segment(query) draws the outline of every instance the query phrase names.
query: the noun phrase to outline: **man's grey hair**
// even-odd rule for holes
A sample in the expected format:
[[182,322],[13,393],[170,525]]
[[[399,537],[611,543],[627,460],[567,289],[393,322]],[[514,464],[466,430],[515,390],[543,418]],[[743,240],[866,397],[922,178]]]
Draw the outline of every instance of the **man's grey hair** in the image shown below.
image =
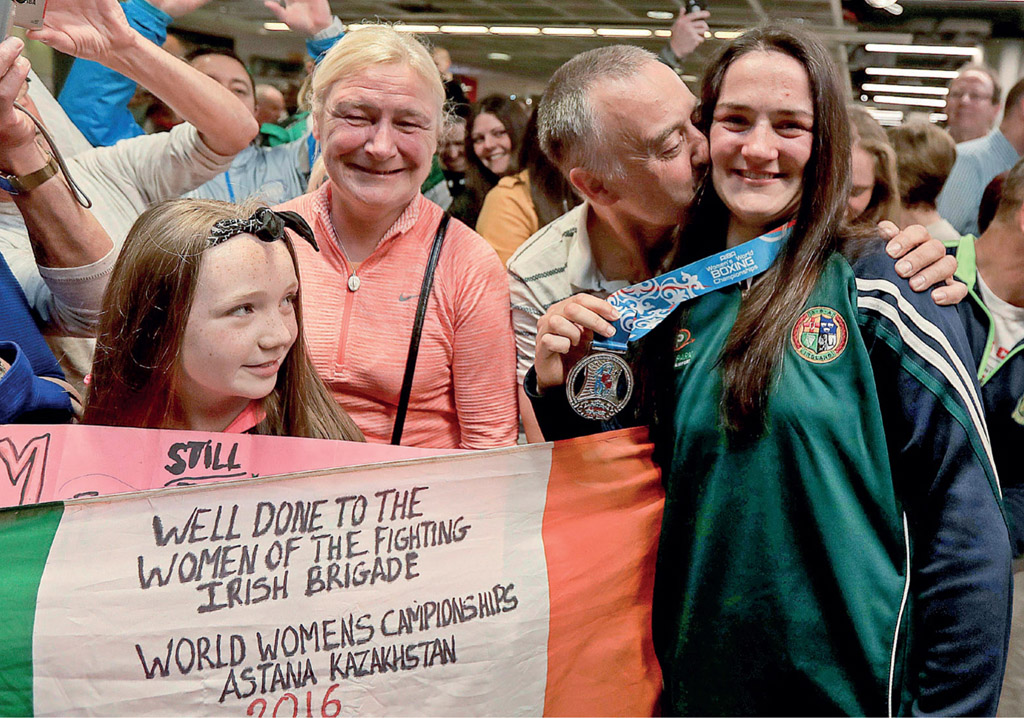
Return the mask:
[[537,122],[539,143],[544,152],[566,177],[572,168],[578,167],[606,177],[620,175],[622,169],[609,150],[607,132],[594,109],[591,96],[593,89],[603,82],[627,80],[635,76],[650,63],[659,61],[653,53],[638,47],[618,45],[594,49],[577,55],[561,66],[553,75],[543,95],[538,109]]

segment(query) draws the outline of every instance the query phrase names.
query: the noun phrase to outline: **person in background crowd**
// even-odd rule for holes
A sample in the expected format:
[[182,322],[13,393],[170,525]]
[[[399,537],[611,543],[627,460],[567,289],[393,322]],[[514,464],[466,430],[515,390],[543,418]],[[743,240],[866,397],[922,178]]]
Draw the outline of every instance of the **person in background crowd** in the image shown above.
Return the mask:
[[[29,302],[51,334],[91,336],[103,288],[119,247],[136,217],[152,203],[180,195],[223,172],[254,135],[256,124],[249,109],[224,87],[145,39],[129,26],[118,3],[113,0],[50,1],[44,28],[31,35],[68,54],[79,53],[127,72],[188,120],[168,133],[138,137],[114,147],[93,149],[79,154],[67,161],[71,174],[93,203],[92,212],[116,250],[90,258],[93,264],[55,265],[32,254],[31,230],[12,206],[0,204],[0,250],[28,297]],[[89,369],[92,340],[60,338],[53,341],[70,380],[77,384]],[[78,232],[78,227],[45,222],[34,232]],[[51,288],[59,281],[65,288],[60,298],[54,295]]]
[[[34,310],[51,331],[74,334],[91,334],[95,314],[84,308],[98,308],[106,277],[116,257],[109,242],[118,247],[137,216],[150,204],[180,194],[223,170],[254,135],[257,126],[248,109],[220,85],[132,31],[116,0],[53,0],[48,4],[45,27],[30,35],[65,53],[78,53],[129,73],[176,109],[189,122],[166,134],[140,137],[116,147],[89,150],[69,159],[68,166],[75,180],[93,201],[92,212],[108,235],[103,255],[89,256],[88,271],[61,269],[75,265],[52,264],[30,247],[31,232],[75,232],[72,227],[27,227],[16,214],[0,211],[0,250],[22,285]],[[57,300],[40,275],[54,283],[81,284],[73,299]]]
[[992,68],[982,64],[968,63],[959,69],[956,77],[950,82],[946,98],[947,130],[957,144],[984,137],[991,131],[998,115],[1001,104],[1001,89],[997,74]]
[[277,125],[286,119],[288,115],[284,96],[278,88],[268,84],[260,84],[255,86],[255,116],[258,123],[262,126],[266,124]]
[[[48,167],[48,158],[36,141],[36,128],[27,115],[13,108],[16,100],[24,106],[35,107],[23,91],[30,69],[29,61],[18,56],[25,44],[18,38],[9,36],[0,43],[0,171],[5,183],[18,182],[22,189],[10,199],[24,217],[37,261],[64,273],[94,264],[113,251],[110,239],[91,213],[77,202],[61,173],[39,173],[40,168]],[[0,256],[0,371],[0,423],[64,423],[81,412],[81,401],[77,391],[65,381],[65,376],[40,332],[28,300],[4,258]],[[46,278],[57,307],[72,300],[76,283],[53,275]],[[52,9],[59,8],[62,0],[53,0]]]
[[[189,196],[232,201],[255,197],[272,204],[303,194],[315,155],[315,145],[307,134],[284,145],[262,146],[253,143],[237,155],[228,170],[191,192]],[[93,63],[75,61],[58,99],[71,118],[93,144],[99,146],[113,145],[119,140],[144,134],[126,107],[135,89],[133,80]],[[315,60],[343,34],[343,25],[331,12],[327,0],[289,0],[286,6],[270,1],[265,4],[284,23],[307,38],[307,49]],[[233,93],[255,114],[254,83],[243,63],[232,51],[219,48],[199,48],[188,55],[189,61],[199,71],[216,80]],[[204,5],[211,0],[128,0],[123,9],[131,26],[148,39],[160,44],[172,19]]]
[[446,111],[463,114],[470,103],[461,84],[451,71],[452,60],[449,52],[446,48],[439,46],[434,46],[431,51],[432,58],[442,78],[446,100]]
[[314,370],[304,343],[297,258],[286,228],[312,243],[312,230],[297,216],[280,215],[253,201],[238,205],[208,200],[180,199],[161,203],[143,213],[133,227],[118,258],[106,292],[84,422],[94,424],[356,440],[362,440],[361,433],[339,407]]
[[445,125],[439,145],[438,155],[453,204],[466,190],[465,174],[468,168],[468,161],[466,155],[466,118],[455,114]]
[[997,175],[1010,169],[1024,153],[1024,80],[1019,80],[1007,93],[1003,118],[998,128],[982,137],[958,144],[956,160],[945,185],[936,202],[939,214],[951,223],[960,234],[978,234],[977,216],[982,194],[988,183]]
[[[594,299],[659,274],[669,266],[678,248],[678,228],[686,223],[698,175],[707,160],[707,142],[689,120],[697,101],[678,76],[638,48],[615,46],[580,54],[557,71],[544,94],[538,110],[538,134],[543,151],[584,198],[584,203],[536,232],[508,261],[512,321],[515,331],[521,414],[528,441],[545,441],[522,383],[534,361],[539,320],[545,313],[573,315]],[[945,248],[919,228],[907,228],[886,247],[899,260],[898,269],[919,291],[954,276],[955,260],[945,256]],[[932,293],[936,302],[957,303],[967,290],[957,281]],[[647,423],[648,419],[629,408],[603,428]]]
[[539,229],[567,212],[581,201],[570,184],[547,158],[540,147],[537,135],[536,110],[527,124],[517,163],[523,169],[519,173],[501,178],[496,186],[487,194],[475,228],[494,248],[504,265],[516,250]]
[[[664,709],[672,715],[740,715],[995,714],[1004,665],[1010,591],[1010,549],[975,379],[965,368],[970,352],[956,313],[913,293],[876,242],[862,243],[844,227],[851,145],[841,80],[828,50],[808,32],[770,23],[748,31],[724,49],[703,79],[698,127],[708,133],[712,169],[680,244],[677,267],[733,249],[780,227],[780,256],[752,281],[720,288],[681,305],[645,343],[640,362],[650,379],[643,387],[655,400],[655,441],[672,460],[665,468],[666,501],[654,596],[654,642],[665,678]],[[580,328],[548,314],[540,323],[535,362],[538,418],[564,428],[574,418],[561,386],[579,350]],[[577,315],[571,321],[610,337],[611,305],[604,301],[599,314]],[[844,259],[839,250],[867,252],[857,260]]]
[[895,153],[901,206],[901,225],[918,224],[925,226],[931,236],[943,242],[959,240],[960,235],[947,221],[941,218],[935,206],[935,200],[945,183],[956,157],[956,147],[949,133],[925,119],[920,119],[889,129],[888,135]]
[[979,208],[978,218],[979,228],[982,233],[986,231],[991,222],[994,217],[1001,198],[1002,188],[1008,174],[1007,171],[996,176],[985,188]]
[[708,21],[712,13],[706,10],[697,10],[688,14],[685,6],[680,5],[679,12],[670,29],[670,38],[659,54],[659,59],[679,74],[683,75],[683,61],[705,42],[707,33],[711,32]]
[[[442,210],[419,193],[430,166],[442,129],[444,93],[439,75],[426,49],[414,38],[385,26],[370,26],[346,35],[321,61],[312,84],[314,134],[322,146],[328,180],[316,191],[281,206],[300,213],[314,229],[321,253],[302,243],[296,247],[302,273],[307,337],[315,367],[370,442],[386,442],[392,437],[415,317],[429,255],[443,217]],[[517,432],[513,337],[508,319],[508,290],[503,270],[493,251],[480,236],[455,220],[449,223],[429,293],[402,444],[428,447],[480,449],[514,444]]]
[[[969,287],[968,299],[958,307],[966,329],[981,387],[994,456],[1002,484],[1005,511],[1015,559],[1024,557],[1024,476],[1020,471],[1019,448],[1024,438],[1024,161],[1019,161],[1003,178],[1001,192],[995,199],[997,208],[982,235],[976,239],[969,235],[952,244],[959,262],[957,275]],[[999,715],[1024,715],[1024,586],[1015,584],[1013,618],[1006,675],[999,707]]]
[[451,214],[471,227],[475,226],[487,193],[496,186],[500,178],[518,172],[518,156],[528,117],[520,104],[506,97],[492,95],[473,106],[472,114],[467,121],[466,154],[469,165],[466,172],[466,191],[457,203],[452,203]]
[[851,158],[852,168],[852,184],[848,205],[847,218],[852,222],[875,225],[882,220],[895,221],[899,216],[899,203],[895,155],[884,130],[864,108],[851,105],[849,112],[856,135]]

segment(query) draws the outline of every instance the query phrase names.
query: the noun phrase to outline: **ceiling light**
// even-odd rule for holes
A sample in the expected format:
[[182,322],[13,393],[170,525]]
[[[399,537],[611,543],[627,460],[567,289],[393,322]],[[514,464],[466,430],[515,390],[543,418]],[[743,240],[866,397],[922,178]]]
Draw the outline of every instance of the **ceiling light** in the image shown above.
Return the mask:
[[943,96],[948,95],[949,89],[944,87],[896,85],[873,83],[866,83],[862,85],[862,90],[869,92],[890,92],[910,94],[917,94]]
[[941,99],[925,98],[907,97],[884,95],[877,95],[872,98],[873,103],[884,104],[911,106],[943,108],[946,106],[946,101]]
[[545,27],[541,29],[541,33],[545,35],[558,36],[591,36],[595,34],[594,29],[587,27]]
[[878,123],[884,126],[897,126],[902,123],[905,114],[901,111],[893,110],[884,110],[868,107],[867,111]]
[[599,28],[595,31],[599,36],[608,37],[649,37],[653,35],[652,30],[640,28]]
[[944,55],[957,56],[968,56],[980,60],[983,52],[978,48],[947,46],[909,45],[904,45],[880,43],[869,43],[865,45],[865,50],[869,52],[901,53],[910,54]]
[[653,34],[657,37],[670,38],[672,34],[670,30],[655,30]]
[[291,29],[288,24],[281,22],[266,22],[262,25],[264,29],[270,31],[288,31]]
[[393,25],[393,29],[398,32],[408,33],[429,34],[439,33],[440,29],[437,25],[424,25],[400,24],[401,23]]
[[744,34],[744,30],[727,30],[723,31],[715,31],[713,36],[717,39],[734,39],[739,37]]
[[448,34],[480,34],[484,35],[489,34],[488,28],[485,26],[463,25],[446,25],[440,27],[440,32]]
[[647,11],[646,15],[648,18],[656,20],[670,20],[674,19],[675,15],[671,12],[663,11]]
[[512,59],[510,54],[505,53],[501,52],[492,52],[487,55],[488,59],[498,61],[508,61]]
[[493,26],[489,28],[492,34],[503,35],[536,35],[541,33],[540,27],[513,26]]
[[953,79],[959,74],[955,71],[943,70],[932,70],[908,68],[897,68],[869,67],[865,69],[866,75],[883,76],[925,78],[942,79]]
[[929,121],[934,123],[939,122],[945,122],[948,118],[945,113],[930,113],[929,116]]

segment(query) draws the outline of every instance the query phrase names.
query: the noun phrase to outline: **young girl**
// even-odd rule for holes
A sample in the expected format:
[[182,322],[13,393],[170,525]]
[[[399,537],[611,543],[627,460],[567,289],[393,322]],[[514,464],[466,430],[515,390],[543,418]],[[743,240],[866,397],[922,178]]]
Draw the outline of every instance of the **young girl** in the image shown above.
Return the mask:
[[106,291],[84,421],[91,424],[236,432],[362,441],[362,433],[332,399],[309,361],[303,337],[296,257],[286,227],[312,243],[312,231],[296,214],[275,212],[256,203],[233,204],[208,200],[180,199],[160,203],[139,216],[124,245]]

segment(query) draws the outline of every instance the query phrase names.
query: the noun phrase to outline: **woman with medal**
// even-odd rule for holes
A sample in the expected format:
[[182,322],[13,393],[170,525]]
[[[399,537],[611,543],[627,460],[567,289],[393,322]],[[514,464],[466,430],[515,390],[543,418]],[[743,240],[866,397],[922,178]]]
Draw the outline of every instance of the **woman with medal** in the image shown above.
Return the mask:
[[[681,264],[694,298],[668,316],[640,348],[638,391],[655,399],[656,439],[663,457],[666,503],[655,588],[654,637],[665,680],[666,714],[995,714],[1005,660],[1010,588],[1010,548],[977,387],[965,338],[954,311],[936,306],[895,273],[892,260],[852,234],[842,223],[849,191],[850,133],[841,82],[829,54],[816,39],[798,30],[768,24],[748,32],[725,49],[703,80],[699,126],[708,135],[712,167],[680,244]],[[537,338],[537,389],[557,393],[566,370],[551,359],[580,337],[547,322],[548,332],[570,342]],[[634,309],[659,295],[656,288],[636,301],[591,302],[595,315],[649,326],[651,318]],[[753,261],[757,277],[736,283],[714,281]],[[583,327],[608,338],[615,332],[600,318]],[[778,251],[775,258],[747,260],[768,246]],[[635,296],[652,287],[646,283],[630,288]]]

